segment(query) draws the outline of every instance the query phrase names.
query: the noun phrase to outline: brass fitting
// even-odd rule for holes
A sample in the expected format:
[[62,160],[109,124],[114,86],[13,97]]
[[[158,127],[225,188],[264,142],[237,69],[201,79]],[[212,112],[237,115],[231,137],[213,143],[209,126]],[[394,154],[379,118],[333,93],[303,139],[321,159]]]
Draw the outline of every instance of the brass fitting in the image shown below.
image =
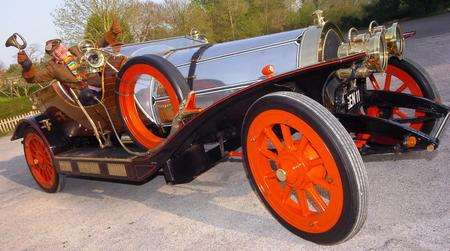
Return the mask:
[[393,55],[398,57],[402,57],[404,51],[405,41],[403,37],[403,33],[401,28],[399,24],[396,22],[391,25],[391,27],[387,28],[385,34],[385,39],[387,44],[387,48],[390,55]]
[[348,33],[348,41],[341,44],[338,49],[338,56],[341,57],[363,52],[367,54],[365,62],[365,66],[370,70],[378,72],[382,72],[386,69],[389,55],[386,47],[386,43],[385,38],[384,29],[378,28],[370,28],[368,33],[358,34],[358,30],[355,28],[351,28]]
[[341,69],[337,70],[335,74],[339,79],[344,80],[342,79],[347,79],[351,77],[356,78],[366,78],[370,76],[373,72],[366,67],[364,66],[354,69],[350,68]]
[[323,16],[323,11],[319,9],[320,10],[317,10],[313,12],[314,20],[314,24],[318,26],[323,27],[325,24],[326,23]]

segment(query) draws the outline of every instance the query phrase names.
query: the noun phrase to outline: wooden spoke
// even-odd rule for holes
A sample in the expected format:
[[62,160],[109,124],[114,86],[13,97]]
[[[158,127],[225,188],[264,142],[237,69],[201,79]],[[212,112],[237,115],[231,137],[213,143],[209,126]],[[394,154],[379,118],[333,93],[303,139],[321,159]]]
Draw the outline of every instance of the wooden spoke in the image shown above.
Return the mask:
[[392,76],[391,74],[386,74],[385,82],[384,85],[384,89],[385,91],[389,91],[390,89],[391,84]]
[[276,161],[278,160],[278,155],[273,152],[265,148],[260,148],[259,151],[262,155],[271,160]]
[[310,213],[308,206],[308,204],[306,196],[303,190],[297,190],[296,193],[299,206],[301,210],[303,216],[305,217],[309,215]]
[[276,178],[276,174],[275,171],[271,170],[269,171],[264,174],[264,178],[267,179],[272,179]]
[[292,149],[294,148],[294,144],[292,136],[290,127],[284,124],[281,124],[280,126],[282,131],[283,139],[288,149]]
[[318,185],[324,189],[328,191],[330,191],[332,188],[331,184],[330,184],[323,179],[317,177],[311,176],[308,175],[308,177],[313,184]]
[[408,117],[408,115],[404,112],[400,110],[397,108],[396,107],[393,111],[393,113],[397,115],[401,118],[404,119]]
[[291,199],[292,191],[290,187],[286,186],[285,186],[283,190],[282,188],[281,195],[281,204],[284,206],[286,206],[286,203]]
[[403,83],[400,87],[395,90],[395,92],[402,92],[407,88],[407,84],[405,83]]
[[320,195],[321,194],[318,194],[314,187],[314,186],[310,185],[312,186],[307,187],[306,190],[310,195],[312,200],[313,200],[315,204],[318,208],[317,209],[322,212],[324,212],[325,211],[327,206]]
[[300,139],[297,141],[296,142],[296,149],[299,151],[303,152],[306,147],[307,146],[309,142],[307,138],[303,135],[302,135]]
[[265,128],[264,131],[264,133],[271,142],[278,152],[282,151],[284,148],[280,140],[275,134],[271,128]]
[[369,77],[371,81],[371,83],[372,85],[375,90],[379,90],[381,89],[379,84],[378,83],[378,82],[373,74]]

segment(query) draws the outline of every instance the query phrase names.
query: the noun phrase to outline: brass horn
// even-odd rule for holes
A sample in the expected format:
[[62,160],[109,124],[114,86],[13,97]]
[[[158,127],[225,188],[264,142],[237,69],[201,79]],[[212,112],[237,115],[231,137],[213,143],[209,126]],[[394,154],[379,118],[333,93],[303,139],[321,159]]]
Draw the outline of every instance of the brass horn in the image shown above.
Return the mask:
[[[26,40],[19,34],[18,33],[14,33],[6,40],[5,45],[7,47],[13,46],[19,49],[20,50],[24,50],[27,46]],[[17,39],[18,38],[20,38],[21,42],[20,44]]]

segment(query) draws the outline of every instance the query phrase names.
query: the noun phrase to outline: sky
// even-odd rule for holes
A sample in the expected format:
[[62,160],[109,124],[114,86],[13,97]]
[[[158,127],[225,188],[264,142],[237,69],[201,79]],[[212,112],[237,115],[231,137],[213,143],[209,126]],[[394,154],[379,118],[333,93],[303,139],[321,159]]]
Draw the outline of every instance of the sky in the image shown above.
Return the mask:
[[[62,6],[65,0],[9,0],[1,2],[0,29],[0,64],[3,63],[7,67],[11,64],[16,62],[17,49],[13,47],[6,48],[4,44],[8,37],[15,32],[21,34],[26,40],[28,44],[37,44],[41,54],[44,50],[45,41],[58,37],[51,14],[57,6]],[[153,0],[156,2],[162,2],[162,0]]]

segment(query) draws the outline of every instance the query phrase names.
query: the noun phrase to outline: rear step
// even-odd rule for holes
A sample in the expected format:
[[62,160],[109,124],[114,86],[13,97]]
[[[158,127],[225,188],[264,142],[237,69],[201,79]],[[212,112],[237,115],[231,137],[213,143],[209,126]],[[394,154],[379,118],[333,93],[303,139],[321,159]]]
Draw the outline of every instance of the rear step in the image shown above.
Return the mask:
[[74,176],[78,176],[98,178],[113,180],[135,182],[140,182],[144,181],[153,175],[158,169],[156,164],[130,154],[121,148],[117,147],[113,147],[104,149],[100,149],[96,147],[85,147],[74,149],[55,155],[55,165],[60,173]]

